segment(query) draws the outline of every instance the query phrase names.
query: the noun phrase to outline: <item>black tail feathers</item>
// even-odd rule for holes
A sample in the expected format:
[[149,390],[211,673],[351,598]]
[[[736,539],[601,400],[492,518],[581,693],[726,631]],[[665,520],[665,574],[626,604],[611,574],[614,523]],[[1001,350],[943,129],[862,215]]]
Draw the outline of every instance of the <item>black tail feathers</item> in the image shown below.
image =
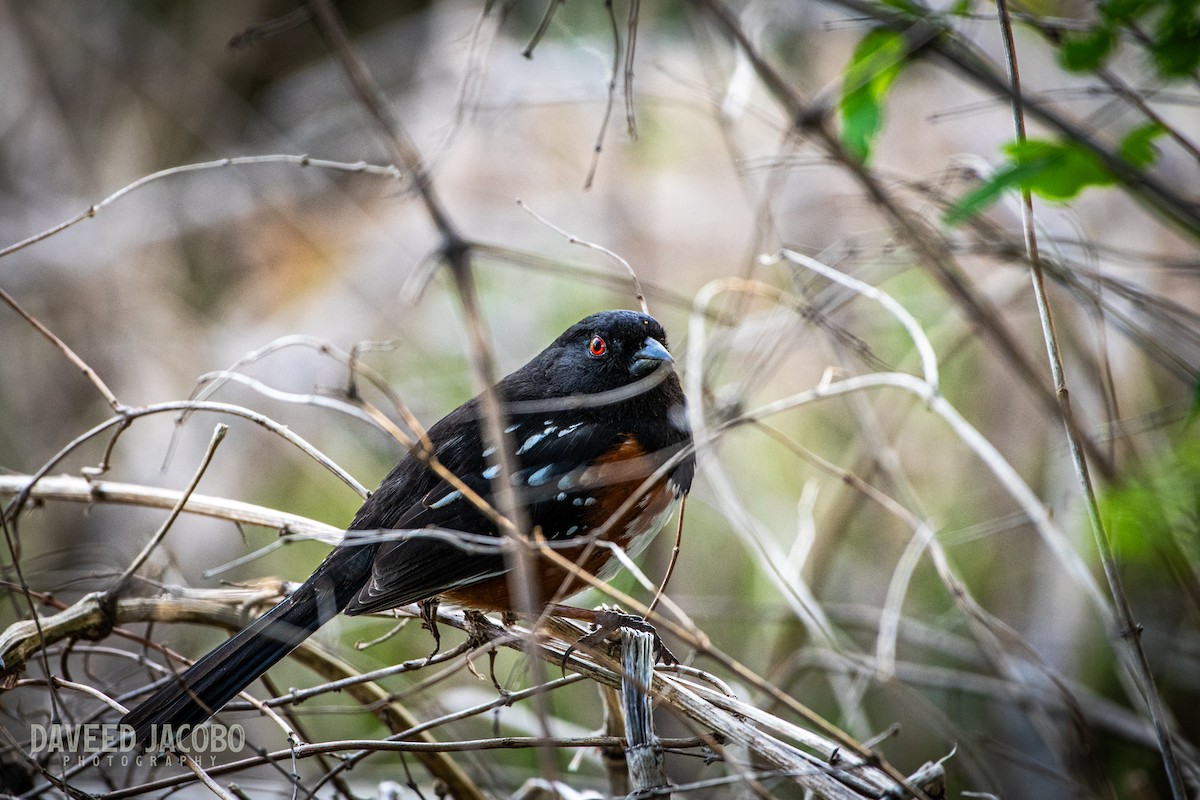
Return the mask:
[[187,670],[171,679],[150,697],[123,717],[120,723],[132,727],[136,741],[141,744],[162,738],[151,734],[168,725],[175,736],[186,726],[196,726],[214,714],[232,698],[295,648],[323,624],[345,608],[369,577],[374,548],[369,546],[337,548],[301,587],[272,609],[203,657]]

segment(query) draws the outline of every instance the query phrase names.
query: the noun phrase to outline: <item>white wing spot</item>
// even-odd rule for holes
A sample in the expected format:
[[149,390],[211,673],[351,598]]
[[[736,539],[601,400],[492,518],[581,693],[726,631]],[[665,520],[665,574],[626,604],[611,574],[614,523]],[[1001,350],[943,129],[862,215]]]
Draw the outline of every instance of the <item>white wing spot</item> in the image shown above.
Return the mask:
[[454,490],[428,507],[432,509],[441,509],[460,499],[462,495],[460,491]]
[[554,465],[548,465],[529,475],[526,481],[529,486],[539,486],[544,484],[550,477],[550,472],[554,469]]
[[493,480],[499,473],[500,469],[500,465],[497,464],[487,468],[482,472],[482,477],[487,480]]
[[528,451],[544,438],[556,430],[555,426],[549,426],[543,432],[532,435],[528,437],[516,452],[517,456],[523,454]]

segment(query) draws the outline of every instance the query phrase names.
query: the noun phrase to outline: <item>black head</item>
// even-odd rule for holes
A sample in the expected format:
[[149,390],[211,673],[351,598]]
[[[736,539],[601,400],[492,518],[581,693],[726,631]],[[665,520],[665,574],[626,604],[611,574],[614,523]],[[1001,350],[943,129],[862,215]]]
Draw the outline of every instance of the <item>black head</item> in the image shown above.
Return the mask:
[[[672,361],[667,349],[665,329],[652,317],[643,313],[625,310],[613,310],[594,314],[571,326],[545,350],[508,380],[520,385],[519,394],[537,397],[562,397],[603,392],[620,388],[650,377],[659,368],[670,370]],[[678,387],[678,379],[672,373],[663,381],[647,380],[647,390],[668,382]]]

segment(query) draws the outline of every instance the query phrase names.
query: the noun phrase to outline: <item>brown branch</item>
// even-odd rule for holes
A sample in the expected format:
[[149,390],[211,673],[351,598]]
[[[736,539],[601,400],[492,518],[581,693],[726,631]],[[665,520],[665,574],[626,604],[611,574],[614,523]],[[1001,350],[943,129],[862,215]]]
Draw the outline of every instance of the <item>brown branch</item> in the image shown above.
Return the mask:
[[[237,609],[246,592],[219,590],[190,597],[119,598],[113,603],[108,602],[104,593],[90,593],[62,612],[42,619],[16,622],[0,634],[0,663],[4,664],[3,674],[12,680],[33,653],[60,641],[75,639],[97,640],[105,637],[119,625],[141,622],[156,622],[213,625],[232,631],[240,629],[246,620]],[[364,706],[373,709],[376,716],[393,731],[401,731],[419,724],[408,709],[391,699],[387,691],[375,683],[346,683],[340,687],[349,696]],[[340,681],[359,674],[356,668],[309,639],[293,651],[293,658],[329,681]],[[417,757],[431,774],[447,783],[457,797],[484,800],[484,795],[459,766],[441,752],[422,752]],[[435,742],[430,736],[421,734],[421,741]],[[206,597],[227,599],[223,603]]]
[[[84,503],[110,503],[168,510],[176,506],[183,497],[182,491],[127,483],[89,479],[68,475],[47,476],[36,481],[31,475],[0,475],[0,497],[16,495],[27,492],[30,500],[39,501],[51,500]],[[186,513],[279,530],[281,534],[316,539],[334,545],[341,539],[342,529],[301,516],[236,500],[192,493],[181,508]]]
[[[495,505],[506,524],[498,526],[511,544],[520,544],[529,528],[525,507],[510,480],[515,471],[515,456],[505,431],[505,415],[494,389],[497,378],[494,356],[485,332],[472,274],[471,244],[463,237],[440,201],[425,162],[400,120],[396,118],[365,63],[350,42],[342,22],[329,0],[307,0],[318,28],[344,72],[356,97],[368,112],[381,139],[398,163],[404,166],[411,175],[419,198],[441,238],[440,255],[450,273],[464,313],[472,368],[480,390],[478,397],[484,444],[493,450],[498,473],[492,483]],[[540,606],[532,576],[532,556],[522,547],[513,547],[508,558],[509,589],[516,611],[532,619]],[[552,776],[555,772],[553,760],[539,753],[543,773]],[[535,682],[540,682],[539,661],[532,660]],[[538,712],[546,733],[546,708],[539,707]],[[540,694],[534,703],[543,702]]]
[[[844,756],[833,764],[784,741],[798,736],[807,748],[816,745],[828,755],[843,750],[838,742],[826,741],[766,712],[758,711],[722,693],[657,670],[651,678],[649,690],[659,704],[668,706],[706,731],[715,731],[726,740],[742,743],[775,768],[791,772],[798,783],[831,800],[857,800],[878,795],[875,788],[899,787],[876,766]],[[101,592],[88,595],[64,611],[41,619],[41,635],[33,621],[16,622],[0,634],[0,652],[10,676],[14,676],[34,651],[71,638],[98,639],[121,630],[113,626],[137,622],[157,622],[212,625],[235,631],[244,621],[238,608],[248,592],[224,590],[201,592],[192,590],[189,597],[121,598],[106,608]],[[355,668],[308,639],[293,654],[297,661],[323,677],[364,707],[369,708],[396,733],[428,744],[354,742],[354,748],[411,750],[437,778],[455,782],[456,796],[475,797],[473,785],[443,751],[450,749],[479,749],[511,746],[511,740],[481,740],[476,744],[435,743],[420,723],[383,688],[374,683],[351,683],[346,680],[358,674]],[[479,641],[494,642],[526,652],[528,633],[518,636],[483,619],[467,619],[462,612],[440,610],[437,621],[469,632]],[[591,680],[613,688],[621,686],[622,673],[618,662],[599,652],[586,657],[577,652],[566,658],[565,666]],[[567,646],[559,641],[547,641],[531,648],[541,661],[561,665]],[[108,795],[114,799],[136,791],[147,791],[194,780],[191,775],[148,784]],[[571,739],[529,739],[523,746],[551,747],[571,743]],[[580,628],[555,620],[554,630],[572,639],[582,634]],[[345,748],[344,743],[314,744],[311,750],[294,750],[305,755]],[[208,770],[211,776],[249,765],[239,762]],[[664,740],[664,746],[696,746],[697,740]],[[617,743],[610,736],[587,740],[590,746]]]

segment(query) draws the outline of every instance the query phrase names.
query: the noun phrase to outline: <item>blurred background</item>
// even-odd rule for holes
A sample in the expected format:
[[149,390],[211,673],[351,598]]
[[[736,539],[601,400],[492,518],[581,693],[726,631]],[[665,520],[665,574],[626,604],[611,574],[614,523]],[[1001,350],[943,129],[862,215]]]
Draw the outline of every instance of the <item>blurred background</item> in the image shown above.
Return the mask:
[[[706,435],[670,595],[721,648],[863,741],[891,730],[878,749],[904,772],[948,754],[948,795],[1169,797],[1149,717],[1121,667],[1124,650],[1055,397],[1014,194],[965,224],[945,225],[946,207],[1006,166],[1001,146],[1015,137],[1008,98],[945,53],[956,40],[1003,78],[1003,51],[994,6],[968,2],[924,12],[950,33],[913,40],[885,96],[867,167],[828,146],[820,131],[836,129],[847,67],[867,32],[916,6],[771,1],[726,4],[757,56],[824,123],[801,127],[707,2],[636,3],[636,51],[627,75],[630,3],[558,2],[544,36],[535,37],[548,3],[350,0],[337,4],[353,41],[426,161],[448,214],[478,249],[474,274],[499,370],[517,368],[572,322],[599,309],[638,305],[626,271],[603,253],[580,246],[518,206],[629,261],[667,332]],[[290,2],[78,2],[0,3],[0,247],[44,231],[151,173],[217,159],[284,154],[338,162],[334,167],[275,160],[175,172],[122,195],[79,224],[0,259],[0,288],[77,353],[128,407],[188,399],[208,374],[234,367],[254,380],[225,382],[210,399],[245,406],[290,427],[371,488],[404,453],[397,442],[361,420],[297,396],[336,396],[347,387],[347,368],[319,348],[353,349],[427,425],[475,393],[459,298],[436,258],[439,238],[407,180],[386,172],[391,159],[312,22]],[[1200,731],[1200,445],[1193,422],[1200,364],[1196,231],[1200,78],[1165,76],[1145,43],[1123,27],[1109,59],[1083,71],[1063,68],[1062,37],[1089,35],[1099,18],[1089,3],[1053,2],[1019,8],[1016,40],[1026,94],[1110,152],[1147,120],[1161,126],[1143,182],[1172,193],[1177,213],[1123,178],[1058,204],[1034,201],[1067,380],[1109,536],[1193,793]],[[139,418],[113,445],[105,479],[183,489],[219,420],[232,426],[198,490],[345,526],[361,498],[298,450],[247,421],[197,413],[180,426],[172,413]],[[31,474],[113,411],[85,376],[20,315],[0,307],[0,471]],[[25,582],[66,601],[109,585],[161,524],[165,512],[129,506],[46,502],[28,510],[13,530]],[[911,337],[886,309],[792,262],[759,263],[785,246],[891,293],[920,322],[939,358],[941,395],[1001,456],[989,466],[925,399],[885,386],[800,404],[759,420],[738,416],[843,377],[923,370]],[[182,517],[141,573],[167,585],[202,586],[274,576],[301,581],[328,548],[300,543],[214,575],[210,571],[276,539],[276,532]],[[347,645],[388,631],[389,623],[337,620],[318,635],[365,669],[427,654],[430,640],[416,625],[361,653]],[[478,753],[461,761],[498,798],[541,769],[532,754]],[[337,697],[300,707],[315,739],[383,734]],[[461,671],[413,700],[417,715],[433,716],[494,696],[494,688]],[[565,732],[599,728],[595,688],[580,684],[553,696],[551,710]],[[537,732],[527,708],[513,707],[448,727],[446,739]],[[23,721],[50,718],[44,695],[24,690],[0,696],[2,722],[20,740]],[[86,667],[116,693],[146,682],[132,662],[91,656]],[[194,658],[222,635],[182,625],[155,627],[153,636]],[[395,756],[377,755],[352,773],[364,796],[401,775]],[[1050,519],[1040,530],[997,472],[1002,458],[1024,482]],[[90,439],[51,471],[75,475],[102,462],[110,435]],[[598,755],[587,752],[573,773],[568,752],[559,764],[571,786],[605,791]],[[694,758],[668,757],[668,774],[679,784],[727,773]],[[664,534],[641,562],[648,576],[661,578],[672,543]],[[267,796],[290,788],[270,772],[241,780]],[[527,678],[515,654],[496,674],[516,688]],[[314,676],[285,663],[278,685],[312,685]],[[5,626],[29,612],[17,593],[0,616]],[[1044,118],[1032,118],[1030,136],[1061,136]],[[937,559],[921,544],[921,523],[937,536]],[[627,575],[614,583],[648,599]]]

